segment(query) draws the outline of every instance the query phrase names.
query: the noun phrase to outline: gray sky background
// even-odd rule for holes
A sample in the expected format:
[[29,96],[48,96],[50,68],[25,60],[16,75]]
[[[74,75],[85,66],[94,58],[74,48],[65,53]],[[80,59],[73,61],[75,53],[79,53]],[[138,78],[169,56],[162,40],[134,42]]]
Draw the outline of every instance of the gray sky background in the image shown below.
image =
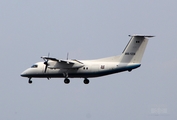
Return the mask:
[[[0,47],[1,65],[0,69],[1,73],[0,92],[0,119],[3,120],[86,120],[116,120],[120,119],[127,120],[133,119],[140,120],[173,120],[177,119],[177,79],[176,74],[177,62],[176,64],[177,56],[176,52],[177,38],[177,4],[176,0],[130,0],[111,0],[107,1],[103,0],[77,0],[73,1],[47,0],[32,0],[28,1],[20,0],[0,0],[0,38],[1,42]],[[92,59],[111,56],[120,54],[130,39],[127,35],[137,33],[155,35],[156,37],[150,39],[144,55],[141,67],[131,72],[125,72],[103,77],[90,79],[90,85],[83,85],[83,79],[71,79],[71,83],[68,85],[63,84],[63,79],[52,79],[49,81],[46,79],[33,79],[33,85],[28,84],[28,79],[20,77],[20,73],[36,62],[41,61],[40,56],[47,55],[50,51],[51,57],[55,57],[65,59],[68,51],[70,53],[69,58],[84,59]]]

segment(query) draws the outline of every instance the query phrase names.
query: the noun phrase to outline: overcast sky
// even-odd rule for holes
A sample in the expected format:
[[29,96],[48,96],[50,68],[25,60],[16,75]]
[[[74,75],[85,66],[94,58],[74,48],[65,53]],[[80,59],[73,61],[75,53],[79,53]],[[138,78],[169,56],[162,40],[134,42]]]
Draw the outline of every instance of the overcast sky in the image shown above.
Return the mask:
[[[75,0],[71,1],[51,0],[32,0],[28,1],[20,0],[0,0],[0,57],[1,65],[0,70],[1,74],[0,85],[0,120],[120,120],[173,120],[177,119],[177,77],[176,73],[177,63],[177,46],[177,4],[176,0],[118,0]],[[46,55],[50,52],[51,57],[65,59],[68,51],[69,53],[69,58],[78,59],[92,59],[112,56],[121,54],[129,40],[128,34],[142,34],[155,35],[156,37],[150,39],[142,61],[142,66],[131,72],[125,72],[98,78],[92,78],[89,85],[83,84],[83,79],[72,78],[69,85],[64,84],[63,78],[57,78],[49,80],[45,79],[33,79],[33,84],[29,86],[27,78],[22,78],[19,74],[38,61],[42,61],[41,56]]]

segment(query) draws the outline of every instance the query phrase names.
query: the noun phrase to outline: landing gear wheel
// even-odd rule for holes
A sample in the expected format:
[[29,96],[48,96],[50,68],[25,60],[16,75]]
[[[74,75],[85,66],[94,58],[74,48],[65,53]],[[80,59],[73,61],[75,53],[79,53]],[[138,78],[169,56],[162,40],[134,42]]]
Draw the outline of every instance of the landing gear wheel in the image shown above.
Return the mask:
[[65,80],[64,78],[64,83],[67,84],[71,83],[70,82],[70,81],[67,77]]
[[28,83],[31,84],[32,84],[32,81],[30,77]]
[[84,84],[89,84],[89,80],[88,79],[84,79],[83,83],[84,81]]

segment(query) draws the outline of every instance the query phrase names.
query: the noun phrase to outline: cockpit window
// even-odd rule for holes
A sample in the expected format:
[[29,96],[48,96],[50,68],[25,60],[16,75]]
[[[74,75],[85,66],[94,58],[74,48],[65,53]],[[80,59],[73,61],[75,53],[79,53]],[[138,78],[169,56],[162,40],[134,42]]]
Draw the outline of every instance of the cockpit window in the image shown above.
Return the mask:
[[32,65],[31,68],[37,68],[39,66],[37,65]]

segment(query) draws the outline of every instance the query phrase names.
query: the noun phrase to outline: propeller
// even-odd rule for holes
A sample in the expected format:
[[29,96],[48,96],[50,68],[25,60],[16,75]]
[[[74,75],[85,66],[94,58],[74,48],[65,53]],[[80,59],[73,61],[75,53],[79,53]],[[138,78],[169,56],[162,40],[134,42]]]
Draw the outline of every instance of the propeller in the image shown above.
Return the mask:
[[[44,73],[46,73],[48,65],[50,65],[48,63],[48,59],[46,60],[44,60],[45,68]],[[48,58],[50,54],[51,53],[48,53]]]

